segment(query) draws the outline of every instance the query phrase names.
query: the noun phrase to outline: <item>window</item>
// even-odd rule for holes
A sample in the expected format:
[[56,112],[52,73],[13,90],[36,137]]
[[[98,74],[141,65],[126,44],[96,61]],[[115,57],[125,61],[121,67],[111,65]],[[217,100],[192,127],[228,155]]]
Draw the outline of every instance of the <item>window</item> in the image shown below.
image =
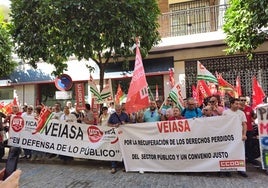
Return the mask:
[[[158,91],[159,99],[162,99],[163,101],[164,95],[164,87],[163,83],[164,83],[163,79],[163,75],[157,75],[155,76],[147,76],[146,79],[149,87],[148,91],[149,93],[150,99],[155,99],[156,95],[156,87],[158,87]],[[112,81],[113,91],[115,95],[117,90],[118,84],[120,84],[123,91],[126,95],[128,92],[129,87],[131,80],[131,78],[124,78],[120,79],[113,79]]]
[[170,11],[172,12],[171,19],[171,35],[173,36],[188,35],[192,34],[209,32],[213,30],[215,30],[215,16],[218,10],[218,8],[214,7],[209,7],[210,5],[208,0],[195,0],[197,1],[192,1],[188,2],[172,4],[170,6]]

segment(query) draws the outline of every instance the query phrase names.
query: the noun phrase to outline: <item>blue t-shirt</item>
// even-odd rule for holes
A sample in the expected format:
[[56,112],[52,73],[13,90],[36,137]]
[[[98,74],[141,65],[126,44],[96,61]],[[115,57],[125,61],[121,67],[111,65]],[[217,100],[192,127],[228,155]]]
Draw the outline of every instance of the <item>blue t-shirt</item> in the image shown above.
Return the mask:
[[200,117],[202,116],[202,112],[200,108],[195,108],[192,110],[191,110],[187,108],[182,111],[182,115],[187,119]]
[[152,111],[149,109],[145,111],[143,117],[143,121],[146,122],[153,122],[160,121],[160,116],[157,110],[157,109],[153,111]]
[[108,121],[108,123],[113,124],[119,124],[117,123],[121,124],[123,122],[127,123],[128,121],[129,123],[129,117],[126,113],[122,112],[121,111],[120,115],[117,115],[115,111],[114,113],[110,115],[110,117]]

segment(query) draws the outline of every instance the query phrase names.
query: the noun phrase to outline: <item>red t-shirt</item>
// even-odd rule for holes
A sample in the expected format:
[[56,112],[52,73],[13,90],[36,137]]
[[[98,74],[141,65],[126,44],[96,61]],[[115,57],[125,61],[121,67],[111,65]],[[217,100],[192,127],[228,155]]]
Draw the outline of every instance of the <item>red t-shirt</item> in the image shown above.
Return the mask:
[[184,117],[176,118],[178,117],[171,116],[173,117],[169,117],[168,120],[179,120],[186,119]]
[[243,110],[246,116],[247,122],[247,129],[248,131],[252,131],[253,130],[252,121],[252,114],[254,113],[253,109],[249,106],[245,105],[245,106],[244,110]]

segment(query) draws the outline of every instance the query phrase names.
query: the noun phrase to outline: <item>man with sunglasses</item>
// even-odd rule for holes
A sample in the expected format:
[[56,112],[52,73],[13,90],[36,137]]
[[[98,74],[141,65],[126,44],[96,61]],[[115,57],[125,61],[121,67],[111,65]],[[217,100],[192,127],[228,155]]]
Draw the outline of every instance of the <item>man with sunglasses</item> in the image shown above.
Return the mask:
[[208,103],[211,107],[212,114],[213,116],[217,116],[222,115],[224,109],[222,108],[224,107],[219,106],[219,101],[217,97],[218,96],[213,96],[209,99]]
[[257,118],[255,113],[253,109],[248,105],[247,104],[247,99],[245,96],[241,96],[239,97],[240,101],[240,108],[245,114],[247,120],[246,125],[247,123],[247,131],[246,136],[247,134],[247,139],[245,142],[245,153],[247,161],[255,166],[259,167],[261,165],[259,161],[255,160],[256,153],[255,152],[256,150],[254,149],[256,144],[256,138],[254,138],[254,134],[253,125],[255,119]]
[[181,114],[187,119],[202,117],[202,113],[201,109],[197,107],[197,104],[194,98],[191,97],[187,99],[186,107],[183,110]]
[[149,109],[148,109],[144,112],[143,119],[144,122],[153,122],[160,121],[161,116],[160,115],[158,112],[158,109],[155,101],[150,101],[150,104]]

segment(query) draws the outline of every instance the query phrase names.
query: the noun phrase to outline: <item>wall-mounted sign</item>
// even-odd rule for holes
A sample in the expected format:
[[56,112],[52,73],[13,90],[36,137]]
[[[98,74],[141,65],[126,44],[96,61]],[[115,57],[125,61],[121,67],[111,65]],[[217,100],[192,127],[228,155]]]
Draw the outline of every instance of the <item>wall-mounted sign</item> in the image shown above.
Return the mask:
[[63,74],[59,76],[55,79],[55,85],[57,89],[61,91],[65,91],[71,89],[73,84],[72,79],[69,75],[65,74]]
[[66,99],[64,100],[68,99],[72,99],[72,91],[56,91],[55,95],[56,97],[56,99]]

